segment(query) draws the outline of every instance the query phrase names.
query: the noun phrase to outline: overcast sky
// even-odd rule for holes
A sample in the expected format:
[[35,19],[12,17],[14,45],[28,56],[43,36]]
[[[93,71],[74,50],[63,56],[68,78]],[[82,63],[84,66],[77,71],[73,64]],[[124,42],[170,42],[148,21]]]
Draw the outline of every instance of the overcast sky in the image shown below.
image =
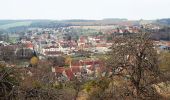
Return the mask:
[[138,19],[151,19],[166,18],[170,18],[170,0],[0,0],[0,19],[55,19],[59,20],[64,19],[94,19],[113,18],[119,18]]

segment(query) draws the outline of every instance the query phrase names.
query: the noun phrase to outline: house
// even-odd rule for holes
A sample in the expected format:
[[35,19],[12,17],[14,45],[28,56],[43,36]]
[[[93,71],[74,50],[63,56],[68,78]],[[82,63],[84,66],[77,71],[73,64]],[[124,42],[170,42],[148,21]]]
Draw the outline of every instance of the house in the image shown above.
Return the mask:
[[57,46],[46,46],[48,47],[44,47],[42,50],[43,55],[45,52],[56,51],[60,51],[60,48]]
[[71,68],[65,68],[65,73],[64,73],[67,77],[69,80],[73,80],[74,78],[75,77]]
[[59,56],[63,55],[63,53],[60,47],[61,46],[57,46],[51,45],[52,46],[47,46],[43,48],[42,47],[42,52],[41,53],[46,56]]
[[96,77],[92,75],[96,74],[95,73],[99,74],[97,73],[103,73],[105,70],[100,61],[90,60],[83,60],[85,61],[80,61],[72,64],[69,68],[61,67],[52,67],[52,72],[55,73],[56,77],[60,80],[72,80],[75,78],[73,77],[82,78],[86,76],[93,77]]
[[25,44],[27,49],[29,49],[33,50],[34,49],[34,45],[30,42],[31,43],[27,43]]
[[0,41],[0,46],[6,46],[10,44],[4,41]]
[[77,66],[75,65],[73,65],[69,68],[71,68],[71,70],[75,76],[79,76],[81,73],[82,66],[81,65]]
[[110,51],[110,49],[108,49],[112,46],[106,44],[106,43],[102,44],[97,44],[95,48],[95,51],[97,51],[97,53],[105,53]]
[[86,71],[88,75],[92,75],[94,72],[97,66],[98,68],[100,64],[100,61],[90,60],[85,60],[83,61],[81,60],[79,61],[82,66],[82,69],[83,67]]
[[86,69],[88,75],[91,75],[95,73],[95,67],[92,65],[88,65],[88,67]]
[[59,67],[52,67],[52,72],[56,74],[55,75],[58,79],[58,81],[62,81],[73,80],[74,76],[73,72],[72,72],[71,68]]
[[64,75],[65,68],[63,67],[52,67],[52,71],[55,75],[57,77],[58,81],[63,81],[67,80],[67,77],[65,76]]
[[79,38],[78,42],[78,46],[83,47],[85,46],[85,43],[87,43],[87,37],[83,36]]

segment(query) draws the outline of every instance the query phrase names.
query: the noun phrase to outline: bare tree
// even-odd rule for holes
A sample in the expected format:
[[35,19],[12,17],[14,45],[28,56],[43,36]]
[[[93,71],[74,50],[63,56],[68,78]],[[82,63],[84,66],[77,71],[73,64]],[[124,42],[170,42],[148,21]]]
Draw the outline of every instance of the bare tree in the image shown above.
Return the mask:
[[133,91],[133,95],[136,97],[145,97],[149,96],[150,92],[149,94],[150,90],[146,87],[150,86],[150,83],[157,79],[158,75],[160,74],[158,65],[157,54],[153,44],[151,40],[150,39],[149,34],[145,33],[138,33],[140,34],[135,34],[122,37],[117,37],[114,39],[114,43],[112,47],[112,51],[108,54],[110,54],[110,58],[109,58],[107,63],[109,68],[110,66],[112,70],[113,68],[113,73],[114,75],[118,75],[127,79],[130,81],[134,88]]

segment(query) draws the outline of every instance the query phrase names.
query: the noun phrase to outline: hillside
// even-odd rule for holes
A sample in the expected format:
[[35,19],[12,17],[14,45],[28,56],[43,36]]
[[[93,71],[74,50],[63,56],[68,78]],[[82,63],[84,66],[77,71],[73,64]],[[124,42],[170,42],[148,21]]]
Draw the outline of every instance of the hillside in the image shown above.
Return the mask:
[[163,25],[170,25],[170,18],[165,18],[167,19],[162,19],[156,20],[156,23]]
[[31,21],[0,21],[0,29],[6,29],[14,27],[24,26],[28,26],[33,22]]

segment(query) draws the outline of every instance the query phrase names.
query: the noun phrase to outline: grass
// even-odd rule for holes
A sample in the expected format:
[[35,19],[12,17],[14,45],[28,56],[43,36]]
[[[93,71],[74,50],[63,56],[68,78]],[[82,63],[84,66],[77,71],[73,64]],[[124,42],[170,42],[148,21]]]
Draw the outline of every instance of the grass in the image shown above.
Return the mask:
[[17,42],[17,38],[13,37],[10,37],[8,42],[11,43],[16,43]]
[[21,22],[7,23],[9,24],[0,25],[0,29],[6,29],[14,27],[23,26],[28,26],[33,22],[31,21],[19,21]]
[[170,53],[168,52],[162,52],[160,55],[160,59],[159,57],[160,60],[159,65],[160,63],[159,67],[160,65],[160,70],[164,72],[170,72]]

